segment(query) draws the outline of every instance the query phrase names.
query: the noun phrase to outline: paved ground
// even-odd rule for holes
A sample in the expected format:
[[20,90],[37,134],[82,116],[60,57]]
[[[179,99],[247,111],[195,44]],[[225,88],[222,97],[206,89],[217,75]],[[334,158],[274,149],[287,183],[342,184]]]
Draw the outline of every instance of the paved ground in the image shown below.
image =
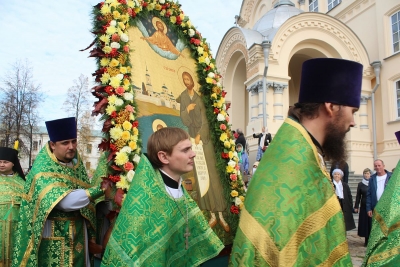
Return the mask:
[[351,255],[352,261],[354,267],[360,267],[362,264],[366,251],[366,247],[364,247],[364,238],[357,235],[357,229],[347,232],[347,236],[349,249]]

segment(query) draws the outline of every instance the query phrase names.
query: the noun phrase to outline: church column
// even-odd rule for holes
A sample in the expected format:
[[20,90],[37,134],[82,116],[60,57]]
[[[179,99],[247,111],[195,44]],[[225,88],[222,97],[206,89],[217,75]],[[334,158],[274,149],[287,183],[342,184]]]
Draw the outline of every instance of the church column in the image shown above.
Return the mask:
[[249,103],[250,109],[250,119],[251,121],[255,120],[259,118],[259,114],[262,113],[262,106],[263,105],[259,106],[259,102],[263,99],[261,95],[259,95],[260,89],[262,94],[262,83],[259,81],[253,84],[247,88],[248,91],[250,95],[249,99],[250,99]]
[[274,109],[274,114],[273,118],[276,120],[283,120],[284,116],[283,115],[283,92],[285,88],[287,85],[279,83],[275,83],[273,84],[274,94],[274,105],[273,103]]
[[298,0],[299,5],[299,9],[304,10],[302,11],[306,11],[305,6],[305,0]]
[[359,111],[360,125],[360,129],[369,129],[368,124],[368,112],[367,107],[368,101],[370,98],[370,97],[365,95],[361,95],[361,98]]

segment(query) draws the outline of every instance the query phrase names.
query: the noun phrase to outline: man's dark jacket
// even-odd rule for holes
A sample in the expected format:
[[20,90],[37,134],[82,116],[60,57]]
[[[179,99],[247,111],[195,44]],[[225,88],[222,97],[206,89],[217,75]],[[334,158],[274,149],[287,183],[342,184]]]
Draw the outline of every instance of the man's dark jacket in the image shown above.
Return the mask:
[[[366,208],[367,212],[369,211],[373,211],[378,201],[376,192],[377,190],[377,173],[373,174],[369,180],[367,196]],[[393,173],[389,172],[385,169],[385,171],[387,175],[385,182],[385,188],[387,184],[392,174]]]

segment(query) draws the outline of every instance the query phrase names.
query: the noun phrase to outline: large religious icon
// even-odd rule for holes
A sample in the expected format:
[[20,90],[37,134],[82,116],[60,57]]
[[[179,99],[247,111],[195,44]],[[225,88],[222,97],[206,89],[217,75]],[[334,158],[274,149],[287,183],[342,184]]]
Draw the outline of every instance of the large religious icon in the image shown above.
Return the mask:
[[[222,237],[231,231],[229,225],[225,218],[229,213],[227,201],[223,194],[224,190],[216,166],[215,151],[211,139],[209,125],[203,100],[199,90],[200,86],[196,72],[196,61],[192,59],[190,49],[182,45],[183,43],[175,32],[171,31],[166,23],[156,16],[151,16],[137,21],[137,27],[130,27],[129,32],[130,46],[133,51],[130,55],[132,64],[132,81],[139,112],[138,116],[139,124],[139,129],[142,133],[143,146],[141,151],[146,152],[147,138],[158,127],[179,127],[189,132],[196,155],[194,172],[185,175],[184,185],[209,220],[209,224]],[[152,125],[151,129],[148,125]]]

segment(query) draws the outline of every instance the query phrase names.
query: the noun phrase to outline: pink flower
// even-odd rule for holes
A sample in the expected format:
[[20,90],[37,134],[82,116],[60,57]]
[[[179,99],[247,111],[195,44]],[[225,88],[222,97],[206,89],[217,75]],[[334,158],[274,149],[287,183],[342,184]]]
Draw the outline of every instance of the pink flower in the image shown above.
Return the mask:
[[225,124],[221,124],[220,127],[221,130],[226,130],[226,125]]
[[236,174],[232,174],[231,173],[230,178],[232,181],[236,181],[237,179],[237,175]]
[[129,52],[129,46],[127,45],[126,44],[123,48],[124,52],[128,52],[127,53]]
[[119,88],[116,88],[115,92],[119,95],[123,95],[125,91],[126,90],[122,87],[117,87]]
[[134,168],[134,167],[133,163],[129,162],[128,162],[124,164],[124,169],[127,171],[133,170]]
[[134,113],[134,107],[130,106],[132,105],[128,105],[124,108],[128,111]]
[[114,33],[111,38],[112,40],[112,41],[116,42],[120,41],[120,36],[116,33]]
[[230,119],[229,116],[226,116],[225,120],[226,120],[228,123]]

